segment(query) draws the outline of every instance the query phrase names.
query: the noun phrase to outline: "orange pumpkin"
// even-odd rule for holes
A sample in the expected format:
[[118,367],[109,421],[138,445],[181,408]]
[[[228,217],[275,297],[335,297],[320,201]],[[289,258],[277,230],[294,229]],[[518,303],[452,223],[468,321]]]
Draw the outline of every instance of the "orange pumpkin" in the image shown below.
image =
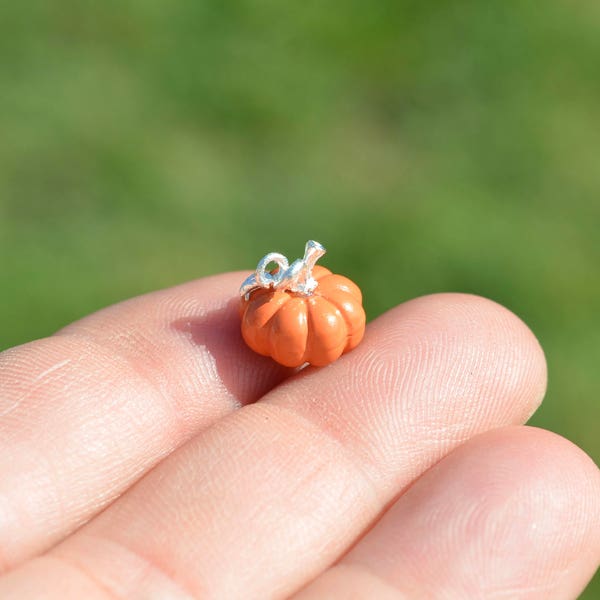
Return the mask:
[[[344,276],[335,274],[323,267],[304,264],[305,278],[311,280],[314,290],[302,293],[285,288],[258,287],[243,295],[241,300],[242,334],[248,346],[261,355],[269,356],[284,366],[297,367],[307,363],[317,366],[324,366],[336,360],[343,354],[355,348],[363,338],[366,318],[362,303],[362,294],[357,285]],[[271,276],[279,270],[273,270]]]

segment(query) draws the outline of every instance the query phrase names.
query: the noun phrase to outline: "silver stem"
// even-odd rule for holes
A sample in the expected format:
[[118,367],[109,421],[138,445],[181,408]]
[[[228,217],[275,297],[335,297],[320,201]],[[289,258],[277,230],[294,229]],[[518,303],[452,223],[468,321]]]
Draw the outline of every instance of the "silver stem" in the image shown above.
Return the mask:
[[319,259],[326,254],[326,250],[323,245],[313,240],[309,240],[305,246],[305,253],[303,259],[304,265],[304,269],[308,275],[309,279],[312,274],[312,270],[316,264]]
[[290,278],[285,287],[294,292],[307,295],[311,294],[317,286],[317,282],[312,276],[312,271],[316,263],[326,252],[325,248],[318,242],[311,240],[306,243],[304,257],[296,261],[290,268]]

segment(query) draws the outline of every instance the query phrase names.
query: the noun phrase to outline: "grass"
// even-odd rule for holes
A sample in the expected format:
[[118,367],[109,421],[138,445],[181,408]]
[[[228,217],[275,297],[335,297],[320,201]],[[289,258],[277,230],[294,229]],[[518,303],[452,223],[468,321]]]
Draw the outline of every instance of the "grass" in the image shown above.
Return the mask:
[[[564,434],[600,461],[600,243],[600,35],[600,12],[595,3],[523,2],[484,3],[478,0],[428,3],[410,1],[281,3],[273,0],[203,3],[128,0],[93,3],[62,0],[52,3],[4,3],[0,8],[0,320],[0,348],[45,335],[92,310],[132,295],[218,271],[250,267],[269,249],[297,257],[309,237],[329,247],[328,265],[355,278],[363,286],[370,319],[403,300],[425,293],[451,290],[479,293],[507,305],[530,325],[546,349],[551,377],[546,402],[531,422]],[[589,599],[600,593],[598,581],[587,592]]]

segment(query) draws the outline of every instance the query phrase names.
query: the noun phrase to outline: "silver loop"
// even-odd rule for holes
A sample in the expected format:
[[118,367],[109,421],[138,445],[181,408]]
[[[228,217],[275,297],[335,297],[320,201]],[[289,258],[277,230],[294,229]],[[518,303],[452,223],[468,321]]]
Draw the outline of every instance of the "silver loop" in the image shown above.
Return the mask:
[[[281,280],[284,274],[289,269],[289,264],[287,259],[284,255],[274,252],[268,254],[259,261],[256,271],[256,283],[262,287],[276,287]],[[271,263],[276,263],[280,269],[275,273],[271,273],[267,270],[267,266]]]

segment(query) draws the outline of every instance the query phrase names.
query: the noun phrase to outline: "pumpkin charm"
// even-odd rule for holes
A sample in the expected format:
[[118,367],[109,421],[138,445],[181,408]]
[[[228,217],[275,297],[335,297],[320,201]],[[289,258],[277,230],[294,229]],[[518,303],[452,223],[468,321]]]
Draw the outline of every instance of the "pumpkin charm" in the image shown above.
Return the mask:
[[[317,366],[326,366],[357,346],[363,338],[366,318],[362,303],[362,294],[357,285],[344,276],[335,274],[323,267],[316,265],[316,261],[327,252],[322,245],[310,240],[306,245],[304,257],[289,265],[287,258],[279,253],[269,253],[259,262],[255,273],[246,279],[240,288],[241,302],[241,329],[243,338],[250,348],[261,355],[269,356],[284,366],[297,367],[307,363]],[[278,266],[268,271],[267,266],[274,263]]]

